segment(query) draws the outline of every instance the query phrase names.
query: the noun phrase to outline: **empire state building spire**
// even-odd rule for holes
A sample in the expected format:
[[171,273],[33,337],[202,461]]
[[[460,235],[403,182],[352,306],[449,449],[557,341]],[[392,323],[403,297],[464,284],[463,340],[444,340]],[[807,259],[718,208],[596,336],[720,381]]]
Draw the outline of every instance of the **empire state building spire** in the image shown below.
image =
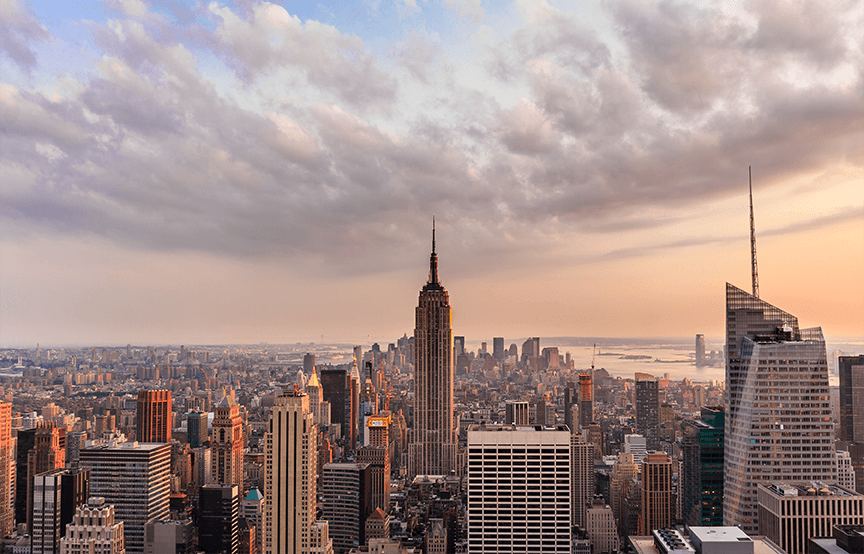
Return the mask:
[[436,250],[435,225],[435,219],[433,215],[432,240],[432,251],[430,257],[430,271],[427,285],[423,290],[437,290],[441,288],[438,278],[438,260]]

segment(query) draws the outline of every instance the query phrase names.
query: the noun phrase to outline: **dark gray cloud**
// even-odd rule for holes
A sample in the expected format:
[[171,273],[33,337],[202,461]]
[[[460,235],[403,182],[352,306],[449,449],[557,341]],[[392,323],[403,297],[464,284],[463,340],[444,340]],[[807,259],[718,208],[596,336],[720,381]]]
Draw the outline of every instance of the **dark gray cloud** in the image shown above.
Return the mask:
[[[83,80],[75,93],[59,99],[13,86],[2,88],[2,142],[4,227],[16,232],[94,234],[140,249],[202,251],[230,257],[280,256],[330,272],[385,272],[427,248],[429,216],[434,212],[466,262],[540,263],[568,232],[600,233],[655,228],[676,220],[674,214],[657,218],[642,215],[659,207],[663,213],[740,193],[746,185],[746,167],[753,164],[757,187],[836,164],[864,165],[864,98],[860,54],[838,48],[836,38],[822,31],[809,33],[804,50],[767,40],[767,25],[792,25],[767,18],[750,28],[715,11],[661,3],[646,6],[620,2],[611,9],[628,62],[616,63],[600,36],[552,8],[501,43],[485,65],[492,75],[529,92],[507,107],[471,86],[455,82],[435,42],[410,34],[390,58],[428,88],[428,111],[401,113],[402,88],[359,39],[314,22],[301,23],[276,5],[251,3],[244,11],[213,7],[214,32],[190,22],[186,36],[164,17],[133,17],[90,27],[102,54],[97,74]],[[790,83],[783,64],[803,60],[823,68],[847,61],[852,69],[843,83]],[[202,74],[200,57],[219,55],[245,80],[244,101],[237,101]],[[268,87],[285,70],[287,81],[317,92],[304,104]],[[819,27],[834,30],[844,14],[840,8]]]

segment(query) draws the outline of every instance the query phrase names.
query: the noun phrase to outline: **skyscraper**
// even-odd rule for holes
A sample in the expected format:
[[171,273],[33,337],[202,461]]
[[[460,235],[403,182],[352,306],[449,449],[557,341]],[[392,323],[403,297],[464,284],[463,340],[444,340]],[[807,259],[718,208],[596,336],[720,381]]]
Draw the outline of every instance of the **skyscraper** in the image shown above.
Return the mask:
[[529,425],[529,403],[526,401],[505,401],[505,423],[520,426],[525,426]]
[[264,441],[265,445],[265,475],[264,554],[281,554],[285,552],[308,553],[310,549],[310,527],[315,521],[317,457],[317,431],[309,406],[309,397],[296,387],[285,391],[275,399]]
[[594,423],[593,392],[593,376],[591,372],[587,372],[578,374],[579,384],[579,423],[581,427],[586,428]]
[[840,439],[852,443],[864,443],[864,391],[864,355],[856,356],[841,356],[838,361],[840,388]]
[[456,446],[453,424],[453,380],[451,310],[448,293],[440,283],[438,277],[438,261],[435,249],[435,232],[433,224],[432,252],[430,258],[430,271],[428,281],[421,290],[415,316],[415,381],[414,440],[409,446],[409,476],[423,475],[449,475],[450,471],[456,469]]
[[706,355],[706,346],[705,341],[704,334],[697,334],[695,344],[695,358],[696,366],[699,367],[704,366],[706,362],[705,353]]
[[349,372],[345,369],[321,369],[320,374],[320,381],[323,400],[330,403],[330,423],[341,425],[341,435],[351,441],[352,415],[354,411],[352,389],[352,380]]
[[0,536],[4,537],[10,534],[14,526],[14,510],[12,504],[13,493],[15,485],[13,472],[15,457],[15,452],[12,445],[11,430],[11,403],[0,401]]
[[126,549],[129,554],[144,552],[144,527],[148,521],[166,519],[169,513],[171,444],[161,443],[147,443],[133,442],[117,443],[111,442],[82,449],[80,453],[81,466],[90,470],[90,490],[92,496],[104,498],[108,504],[113,504],[117,519],[124,523]]
[[805,482],[816,481],[835,482],[836,472],[826,350],[821,328],[799,329],[797,318],[728,283],[726,287],[726,312],[727,344],[726,381],[728,396],[724,442],[724,525],[739,525],[746,534],[758,533],[757,484],[768,481]]
[[191,448],[200,448],[209,438],[209,432],[208,423],[209,413],[197,410],[187,414],[186,418],[187,422],[187,431],[188,441]]
[[635,382],[636,410],[636,422],[637,432],[645,437],[647,450],[659,450],[659,396],[658,382],[654,377],[646,374],[637,374]]
[[136,424],[136,437],[138,441],[150,443],[170,443],[173,423],[173,417],[171,391],[167,390],[141,390],[138,394],[137,401]]
[[503,337],[493,337],[493,356],[499,363],[503,363],[506,355],[504,348],[504,341]]
[[54,554],[59,548],[60,539],[62,535],[61,514],[62,495],[61,476],[65,471],[64,469],[55,469],[32,476],[32,483],[33,497],[31,519],[31,554]]
[[[65,464],[65,449],[60,446],[60,431],[53,422],[43,422],[38,425],[35,433],[33,449],[28,454],[27,462],[28,470],[27,475],[32,476],[45,472],[63,468]],[[32,530],[33,498],[33,480],[31,476],[27,490],[27,514],[28,530]]]
[[225,486],[210,484],[200,488],[199,549],[208,554],[237,554],[239,543],[239,490],[236,484]]
[[212,474],[211,483],[224,486],[238,485],[239,490],[243,491],[243,449],[244,445],[243,434],[243,421],[240,415],[238,406],[227,394],[215,408],[215,415],[212,426],[211,455],[211,470]]
[[468,530],[469,552],[480,554],[486,553],[571,552],[571,470],[570,466],[571,434],[565,426],[550,428],[477,425],[468,429]]
[[371,489],[371,472],[367,463],[329,463],[324,466],[322,483],[323,517],[329,524],[329,533],[335,554],[345,554],[354,547],[365,544],[365,520],[373,511]]
[[672,462],[668,455],[664,452],[649,451],[644,458],[642,466],[642,530],[640,534],[647,535],[656,529],[665,529],[672,525],[674,512],[672,498]]
[[723,467],[724,445],[724,408],[703,408],[701,419],[685,421],[682,425],[684,435],[681,442],[683,460],[679,493],[681,497],[682,517],[686,524],[692,526],[721,526],[723,522]]
[[573,525],[586,529],[586,512],[593,496],[595,488],[594,477],[594,445],[587,442],[580,433],[571,433],[571,444],[570,448],[571,466],[571,516]]

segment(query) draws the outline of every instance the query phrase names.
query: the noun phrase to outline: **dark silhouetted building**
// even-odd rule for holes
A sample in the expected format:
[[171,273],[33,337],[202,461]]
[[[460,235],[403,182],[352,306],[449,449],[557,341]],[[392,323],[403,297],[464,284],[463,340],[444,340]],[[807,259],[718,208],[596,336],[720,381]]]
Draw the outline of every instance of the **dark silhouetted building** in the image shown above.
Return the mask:
[[683,521],[690,526],[723,526],[723,467],[724,445],[724,419],[725,411],[722,407],[702,409],[700,420],[687,420],[682,424],[683,434],[681,445],[683,461],[679,480]]
[[215,484],[203,485],[199,492],[200,513],[199,524],[199,549],[208,554],[237,554],[239,546],[239,511],[240,493],[237,485],[222,486]]

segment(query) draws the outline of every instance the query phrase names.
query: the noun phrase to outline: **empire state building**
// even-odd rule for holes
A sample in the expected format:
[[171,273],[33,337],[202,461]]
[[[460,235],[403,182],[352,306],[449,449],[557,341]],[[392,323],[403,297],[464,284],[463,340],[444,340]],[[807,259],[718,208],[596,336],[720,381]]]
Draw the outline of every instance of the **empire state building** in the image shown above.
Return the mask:
[[451,310],[448,293],[439,282],[435,246],[435,230],[433,221],[432,249],[429,278],[419,294],[419,304],[416,310],[414,337],[415,345],[415,397],[413,442],[409,445],[409,476],[424,475],[449,475],[450,471],[456,469],[456,453],[457,447],[453,425],[453,380]]

